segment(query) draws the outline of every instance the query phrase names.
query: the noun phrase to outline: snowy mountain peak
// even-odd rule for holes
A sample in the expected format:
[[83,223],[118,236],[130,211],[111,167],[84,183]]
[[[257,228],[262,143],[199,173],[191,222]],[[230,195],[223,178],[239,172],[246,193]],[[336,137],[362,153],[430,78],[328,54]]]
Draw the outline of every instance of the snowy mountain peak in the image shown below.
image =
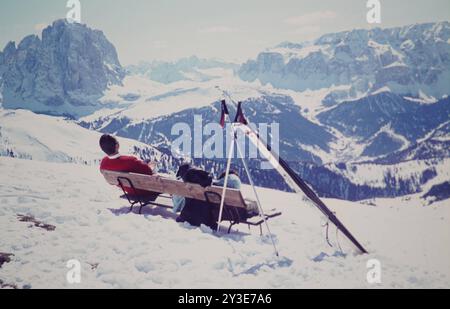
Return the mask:
[[77,117],[91,113],[100,107],[98,100],[109,86],[121,84],[125,74],[120,64],[115,48],[107,39],[101,31],[93,30],[82,24],[71,24],[64,20],[57,20],[51,25],[44,29],[42,33],[42,39],[35,35],[28,35],[17,45],[13,42],[8,43],[0,57],[0,80],[3,80],[3,104],[5,108],[23,108],[38,112],[59,115],[65,114]]
[[165,84],[169,84],[181,81],[194,81],[205,82],[220,77],[224,70],[234,70],[238,68],[236,64],[214,59],[203,59],[194,55],[189,57],[180,59],[175,61],[164,61],[156,60],[149,62],[141,62],[137,65],[132,65],[127,67],[127,70],[130,75],[141,75],[153,81]]
[[418,98],[424,95],[439,99],[449,94],[450,76],[450,22],[439,22],[413,25],[387,29],[376,28],[369,30],[360,29],[324,35],[313,42],[297,43],[286,42],[260,53],[255,60],[250,60],[240,67],[239,76],[246,81],[258,80],[265,84],[270,84],[277,88],[299,91],[317,90],[339,86],[350,86],[347,95],[338,94],[347,99],[354,99],[387,86],[395,94]]
[[336,44],[342,41],[358,41],[372,39],[381,42],[388,42],[393,39],[402,40],[409,40],[407,39],[415,40],[423,38],[429,39],[433,37],[445,37],[450,35],[450,24],[447,20],[442,22],[430,23],[423,23],[391,28],[376,28],[368,30],[364,29],[357,29],[335,33],[325,34],[315,41],[315,43],[320,45],[325,44]]

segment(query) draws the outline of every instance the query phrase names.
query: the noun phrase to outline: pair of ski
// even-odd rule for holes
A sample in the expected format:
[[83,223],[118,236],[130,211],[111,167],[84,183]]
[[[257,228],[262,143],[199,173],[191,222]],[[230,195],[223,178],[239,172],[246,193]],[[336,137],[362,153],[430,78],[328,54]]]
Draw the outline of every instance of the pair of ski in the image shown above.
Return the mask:
[[[249,125],[249,123],[244,114],[242,108],[242,103],[238,101],[236,116],[232,125],[235,131],[234,134],[239,131],[245,135],[260,152],[271,164],[283,178],[292,190],[299,194],[304,194],[322,213],[327,219],[329,223],[332,223],[356,248],[362,255],[368,253],[366,250],[356,239],[337,217],[322,201],[315,193],[297,173],[291,169],[287,162],[280,157],[275,151],[273,151],[268,143],[261,138],[257,131],[253,130]],[[225,100],[222,100],[221,110],[222,110],[220,122],[221,126],[225,128],[225,122],[228,117],[229,120],[229,111]],[[223,91],[224,94],[234,103],[230,96],[227,92]],[[249,171],[244,161],[243,160],[247,172],[249,175]],[[250,178],[250,180],[253,188],[254,186]],[[229,159],[228,166],[230,161]]]

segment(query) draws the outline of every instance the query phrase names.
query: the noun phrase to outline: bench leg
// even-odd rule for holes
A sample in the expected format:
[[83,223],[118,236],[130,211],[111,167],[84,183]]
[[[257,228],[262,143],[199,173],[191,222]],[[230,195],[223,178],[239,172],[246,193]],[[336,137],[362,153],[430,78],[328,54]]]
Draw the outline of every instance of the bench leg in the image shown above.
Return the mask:
[[232,233],[231,232],[232,227],[237,223],[231,223],[228,229],[228,234]]
[[133,208],[136,203],[136,202],[132,203],[129,204],[131,204],[129,212],[130,214],[133,210]]
[[139,214],[143,214],[142,213],[143,206],[144,207],[148,204],[145,204],[141,202],[134,202],[129,204],[131,204],[129,211],[129,213],[132,213],[133,211],[134,206],[139,203],[140,204],[139,213]]
[[139,204],[140,208],[139,206],[139,214],[142,214],[142,211],[144,207],[150,204],[151,204],[151,202],[147,203],[144,203],[140,201],[136,201],[134,202],[130,202],[130,206],[129,213],[132,213],[133,211],[134,206],[136,206],[136,204]]
[[142,210],[145,205],[146,204],[140,203],[139,215],[140,214],[142,214]]

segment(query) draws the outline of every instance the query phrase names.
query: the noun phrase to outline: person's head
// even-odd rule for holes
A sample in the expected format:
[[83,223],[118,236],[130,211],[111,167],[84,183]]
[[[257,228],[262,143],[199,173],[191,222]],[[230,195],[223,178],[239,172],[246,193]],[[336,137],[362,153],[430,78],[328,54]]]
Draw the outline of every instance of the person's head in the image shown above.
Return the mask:
[[180,166],[176,175],[177,178],[181,177],[183,180],[187,172],[191,167],[190,164],[184,164]]
[[[239,177],[239,173],[235,170],[231,169],[230,168],[229,175],[234,175],[238,177]],[[221,179],[225,178],[226,174],[226,171],[224,171],[219,177],[218,179],[220,180]]]
[[102,150],[109,156],[117,154],[119,150],[119,143],[116,138],[108,134],[104,134],[100,139],[99,143]]

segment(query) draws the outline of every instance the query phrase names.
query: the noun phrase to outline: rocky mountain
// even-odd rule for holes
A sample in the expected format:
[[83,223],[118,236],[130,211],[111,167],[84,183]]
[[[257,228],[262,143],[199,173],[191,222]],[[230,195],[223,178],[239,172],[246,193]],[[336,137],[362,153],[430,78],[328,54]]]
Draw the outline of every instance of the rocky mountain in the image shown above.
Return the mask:
[[129,74],[137,74],[142,75],[151,80],[166,84],[185,80],[192,81],[208,81],[214,78],[217,78],[221,71],[218,72],[217,69],[236,69],[239,67],[237,64],[229,63],[217,60],[207,59],[201,59],[195,56],[187,57],[172,62],[162,61],[142,62],[136,65],[129,65],[126,69]]
[[415,160],[425,160],[435,158],[450,158],[450,122],[446,122],[440,126],[425,137],[405,149],[393,152],[388,155],[374,161],[377,163],[388,164],[392,162],[401,162]]
[[115,48],[107,39],[101,31],[91,29],[84,25],[75,23],[71,24],[64,20],[58,20],[42,31],[42,39],[35,35],[26,36],[16,47],[15,42],[9,42],[0,55],[0,79],[4,108],[23,108],[38,112],[59,115],[64,114],[74,116],[86,115],[98,109],[101,104],[97,101],[102,97],[104,90],[113,85],[120,85],[125,73],[119,62]]
[[450,76],[450,22],[440,22],[414,25],[389,29],[355,30],[325,35],[314,41],[299,44],[284,43],[260,53],[255,60],[250,60],[241,66],[238,76],[247,81],[259,80],[264,84],[270,84],[277,88],[291,89],[297,91],[314,90],[339,86],[347,86],[345,90],[333,91],[322,102],[330,106],[345,100],[359,98],[385,87],[396,94],[429,100],[439,99],[449,94]]
[[[444,132],[449,126],[440,126],[448,121],[450,113],[450,99],[446,98],[432,104],[423,104],[406,99],[390,92],[384,92],[379,94],[366,97],[358,100],[342,103],[336,107],[322,113],[317,116],[321,123],[335,128],[346,135],[356,138],[359,142],[366,143],[362,156],[373,157],[388,155],[416,143],[438,127]],[[395,162],[392,155],[392,159],[391,163]]]

